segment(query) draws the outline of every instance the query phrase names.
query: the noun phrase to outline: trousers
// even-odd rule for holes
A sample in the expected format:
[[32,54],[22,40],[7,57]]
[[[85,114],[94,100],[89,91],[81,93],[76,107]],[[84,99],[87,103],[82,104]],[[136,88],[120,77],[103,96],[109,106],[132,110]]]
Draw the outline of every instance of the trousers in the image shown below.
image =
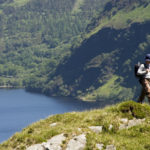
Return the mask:
[[142,87],[140,95],[138,99],[138,102],[141,103],[142,103],[146,96],[148,98],[149,104],[150,102],[150,79],[143,78],[145,79],[141,79],[140,84],[141,82]]

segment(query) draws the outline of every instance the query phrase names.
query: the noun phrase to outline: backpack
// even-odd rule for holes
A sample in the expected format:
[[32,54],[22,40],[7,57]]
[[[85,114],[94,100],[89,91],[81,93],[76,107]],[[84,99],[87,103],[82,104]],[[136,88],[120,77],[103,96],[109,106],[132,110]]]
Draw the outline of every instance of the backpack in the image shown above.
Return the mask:
[[[141,63],[139,61],[136,65],[135,63],[134,69],[134,73],[136,78],[140,79],[143,78],[143,75],[141,75],[137,73],[139,68],[141,65]],[[144,66],[146,67],[145,63]]]

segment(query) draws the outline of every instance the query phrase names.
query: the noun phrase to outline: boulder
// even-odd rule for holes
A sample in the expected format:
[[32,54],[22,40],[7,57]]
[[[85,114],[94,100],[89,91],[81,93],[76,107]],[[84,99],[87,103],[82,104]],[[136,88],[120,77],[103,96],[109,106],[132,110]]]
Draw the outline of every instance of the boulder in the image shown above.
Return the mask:
[[104,127],[101,126],[92,126],[88,128],[90,129],[94,132],[97,133],[101,133],[102,132],[102,128]]
[[67,146],[66,150],[83,150],[85,148],[86,142],[86,135],[84,134],[80,134],[82,135],[76,136],[72,139],[70,140]]
[[127,124],[128,123],[128,119],[127,118],[123,118],[119,120],[124,124]]
[[[137,119],[135,118],[131,120],[127,120],[123,119],[125,120],[121,122],[124,122],[120,124],[119,128],[120,130],[123,129],[127,129],[132,127],[135,126],[142,124],[145,120],[145,118],[143,119]],[[121,118],[121,120],[122,120],[122,119]]]
[[96,148],[99,150],[102,150],[104,145],[105,144],[96,144]]
[[126,129],[128,125],[124,124],[120,124],[119,129],[119,130]]
[[109,126],[109,127],[110,132],[113,128],[113,125],[111,123]]
[[129,120],[127,128],[128,128],[142,124],[145,120],[146,119],[138,119],[134,118],[133,120]]
[[116,147],[113,145],[107,145],[106,148],[106,150],[116,150]]
[[57,123],[54,123],[50,124],[50,127],[54,127],[58,124]]
[[26,150],[62,150],[61,146],[62,142],[67,138],[63,135],[65,134],[61,134],[53,137],[49,140],[48,141],[41,144],[39,144],[33,145],[27,148]]
[[45,143],[42,143],[42,146],[47,150],[62,150],[61,146],[62,142],[67,138],[63,135],[65,134],[61,134],[56,136],[55,136],[49,140]]
[[26,150],[46,150],[45,147],[44,147],[40,144],[35,144],[37,145],[33,145],[27,148]]

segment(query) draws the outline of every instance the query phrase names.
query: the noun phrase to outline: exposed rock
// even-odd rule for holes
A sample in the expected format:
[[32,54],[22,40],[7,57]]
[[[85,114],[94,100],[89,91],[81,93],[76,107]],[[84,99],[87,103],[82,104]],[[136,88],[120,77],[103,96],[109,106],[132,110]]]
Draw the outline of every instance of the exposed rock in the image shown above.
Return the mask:
[[88,128],[90,129],[94,132],[97,133],[101,133],[102,132],[102,128],[104,127],[101,126],[92,126]]
[[27,150],[46,150],[45,147],[44,148],[41,144],[38,144],[31,146],[26,149]]
[[109,130],[112,130],[113,129],[113,125],[111,125],[113,124],[109,125]]
[[81,132],[82,131],[81,128],[78,128],[78,131]]
[[50,124],[50,127],[53,127],[57,125],[57,123],[54,123]]
[[27,148],[26,150],[62,150],[61,146],[62,142],[67,138],[63,135],[65,134],[62,134],[55,136],[49,140],[47,140],[49,141],[41,144],[39,144],[33,145]]
[[101,115],[109,115],[107,114],[109,113],[105,112]]
[[124,124],[120,124],[119,129],[119,130],[126,129],[128,125]]
[[[61,146],[63,142],[66,138],[63,133],[59,135],[55,136],[51,138],[51,139],[44,143],[40,144],[36,144],[29,147],[25,150],[62,150],[62,148]],[[70,140],[67,146],[66,150],[83,150],[85,148],[86,142],[86,135],[84,134],[82,134],[78,136],[74,135],[74,138]],[[127,129],[134,126],[142,124],[145,120],[146,119],[137,119],[135,118],[131,120],[129,120],[125,118],[121,119],[120,120],[121,123],[119,129]],[[103,126],[92,126],[88,128],[96,133],[101,133],[103,128]],[[107,145],[105,150],[116,150],[116,147],[113,145]],[[104,147],[104,145],[102,144],[96,144],[96,148],[99,150],[102,150]],[[53,127],[57,125],[57,123],[53,123],[49,125],[52,127]],[[113,125],[111,124],[110,123],[109,130],[111,130],[113,129]],[[79,127],[78,130],[78,131],[82,131]]]
[[96,148],[99,150],[102,150],[104,145],[105,144],[96,144]]
[[127,118],[123,118],[119,120],[124,124],[128,123],[128,119]]
[[116,147],[113,145],[107,145],[106,148],[106,150],[116,150]]
[[65,134],[62,134],[55,136],[49,140],[45,143],[42,143],[42,144],[46,149],[47,150],[62,150],[61,146],[62,142],[67,138],[63,135]]
[[134,118],[133,120],[129,120],[127,128],[128,128],[138,125],[142,124],[145,120],[146,119],[136,119]]
[[142,124],[145,120],[145,118],[143,119],[137,119],[135,118],[131,120],[125,120],[125,119],[121,121],[124,123],[120,124],[119,130],[120,128],[120,130],[123,129],[128,129],[128,128]]
[[67,146],[66,150],[83,150],[85,148],[86,142],[86,135],[84,134],[80,134],[82,135],[76,136],[72,139],[70,140]]

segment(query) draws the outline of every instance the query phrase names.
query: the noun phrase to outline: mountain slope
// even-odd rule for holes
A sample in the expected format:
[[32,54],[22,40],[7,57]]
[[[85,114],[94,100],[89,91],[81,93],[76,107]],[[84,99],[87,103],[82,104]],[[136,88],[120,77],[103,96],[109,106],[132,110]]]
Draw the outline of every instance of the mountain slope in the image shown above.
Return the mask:
[[[102,86],[106,83],[108,83],[108,80],[114,78],[114,75],[117,75],[114,80],[119,82],[115,84],[122,84],[126,89],[125,91],[121,91],[116,94],[120,95],[120,92],[125,92],[124,97],[128,92],[128,88],[133,88],[135,85],[135,81],[133,71],[134,64],[139,60],[142,60],[142,56],[148,52],[150,45],[148,38],[150,34],[149,25],[150,27],[150,22],[146,22],[148,23],[138,24],[139,23],[134,24],[129,28],[117,30],[116,29],[106,28],[101,30],[82,44],[82,46],[78,48],[66,62],[65,64],[61,65],[57,68],[55,75],[54,73],[53,81],[50,85],[50,91],[52,89],[52,93],[57,93],[58,95],[63,92],[61,90],[65,90],[65,88],[72,92],[71,95],[77,95],[77,90],[81,90],[85,94],[87,89],[93,91],[92,87],[93,88],[97,89]],[[145,48],[144,53],[140,46],[144,46],[144,42],[146,42],[144,48]],[[105,93],[99,93],[103,95]],[[113,86],[112,84],[108,86]],[[116,97],[118,95],[113,95]],[[115,87],[118,88],[120,87]],[[133,92],[135,91],[130,91]],[[115,90],[114,93],[115,94]]]
[[[1,67],[0,76],[0,85],[3,86],[11,85],[14,86],[24,86],[24,82],[28,79],[30,75],[40,75],[41,76],[40,80],[45,81],[46,76],[49,72],[53,72],[60,60],[66,55],[70,55],[70,48],[72,44],[77,42],[81,39],[80,35],[85,32],[86,26],[97,12],[101,12],[103,8],[104,2],[101,0],[94,0],[92,6],[90,0],[85,2],[80,3],[80,1],[74,0],[54,0],[21,0],[23,1],[15,0],[7,0],[5,1],[1,1],[0,6],[0,69]],[[90,9],[90,11],[85,11],[86,9]]]
[[139,60],[143,60],[144,55],[148,52],[150,40],[149,23],[150,18],[149,14],[150,2],[149,0],[118,0],[107,1],[97,0],[92,1],[90,0],[85,1],[83,0],[61,1],[45,0],[25,0],[19,3],[17,0],[13,1],[2,1],[0,7],[1,11],[0,16],[1,21],[0,24],[1,28],[0,35],[1,38],[0,43],[0,85],[4,87],[9,86],[20,86],[25,87],[29,91],[40,92],[52,96],[73,96],[88,100],[112,99],[116,98],[120,100],[128,98],[133,98],[136,93],[139,89],[133,76],[132,69],[135,63]]
[[[79,47],[72,49],[72,53],[70,57],[66,58],[57,68],[54,74],[49,75],[49,77],[46,81],[44,87],[40,86],[42,92],[48,95],[71,96],[76,96],[82,99],[88,100],[115,99],[121,100],[129,98],[137,97],[137,95],[139,88],[138,83],[134,77],[133,70],[135,62],[136,63],[143,60],[150,47],[150,28],[149,30],[150,22],[149,10],[150,5],[150,1],[135,1],[137,0],[127,3],[124,1],[114,1],[107,3],[104,10],[101,14],[102,14],[93,24],[89,25],[88,29],[89,33],[85,35],[85,39]],[[30,82],[27,87],[27,90],[35,91],[36,87]],[[108,5],[116,5],[112,9],[108,9]]]

